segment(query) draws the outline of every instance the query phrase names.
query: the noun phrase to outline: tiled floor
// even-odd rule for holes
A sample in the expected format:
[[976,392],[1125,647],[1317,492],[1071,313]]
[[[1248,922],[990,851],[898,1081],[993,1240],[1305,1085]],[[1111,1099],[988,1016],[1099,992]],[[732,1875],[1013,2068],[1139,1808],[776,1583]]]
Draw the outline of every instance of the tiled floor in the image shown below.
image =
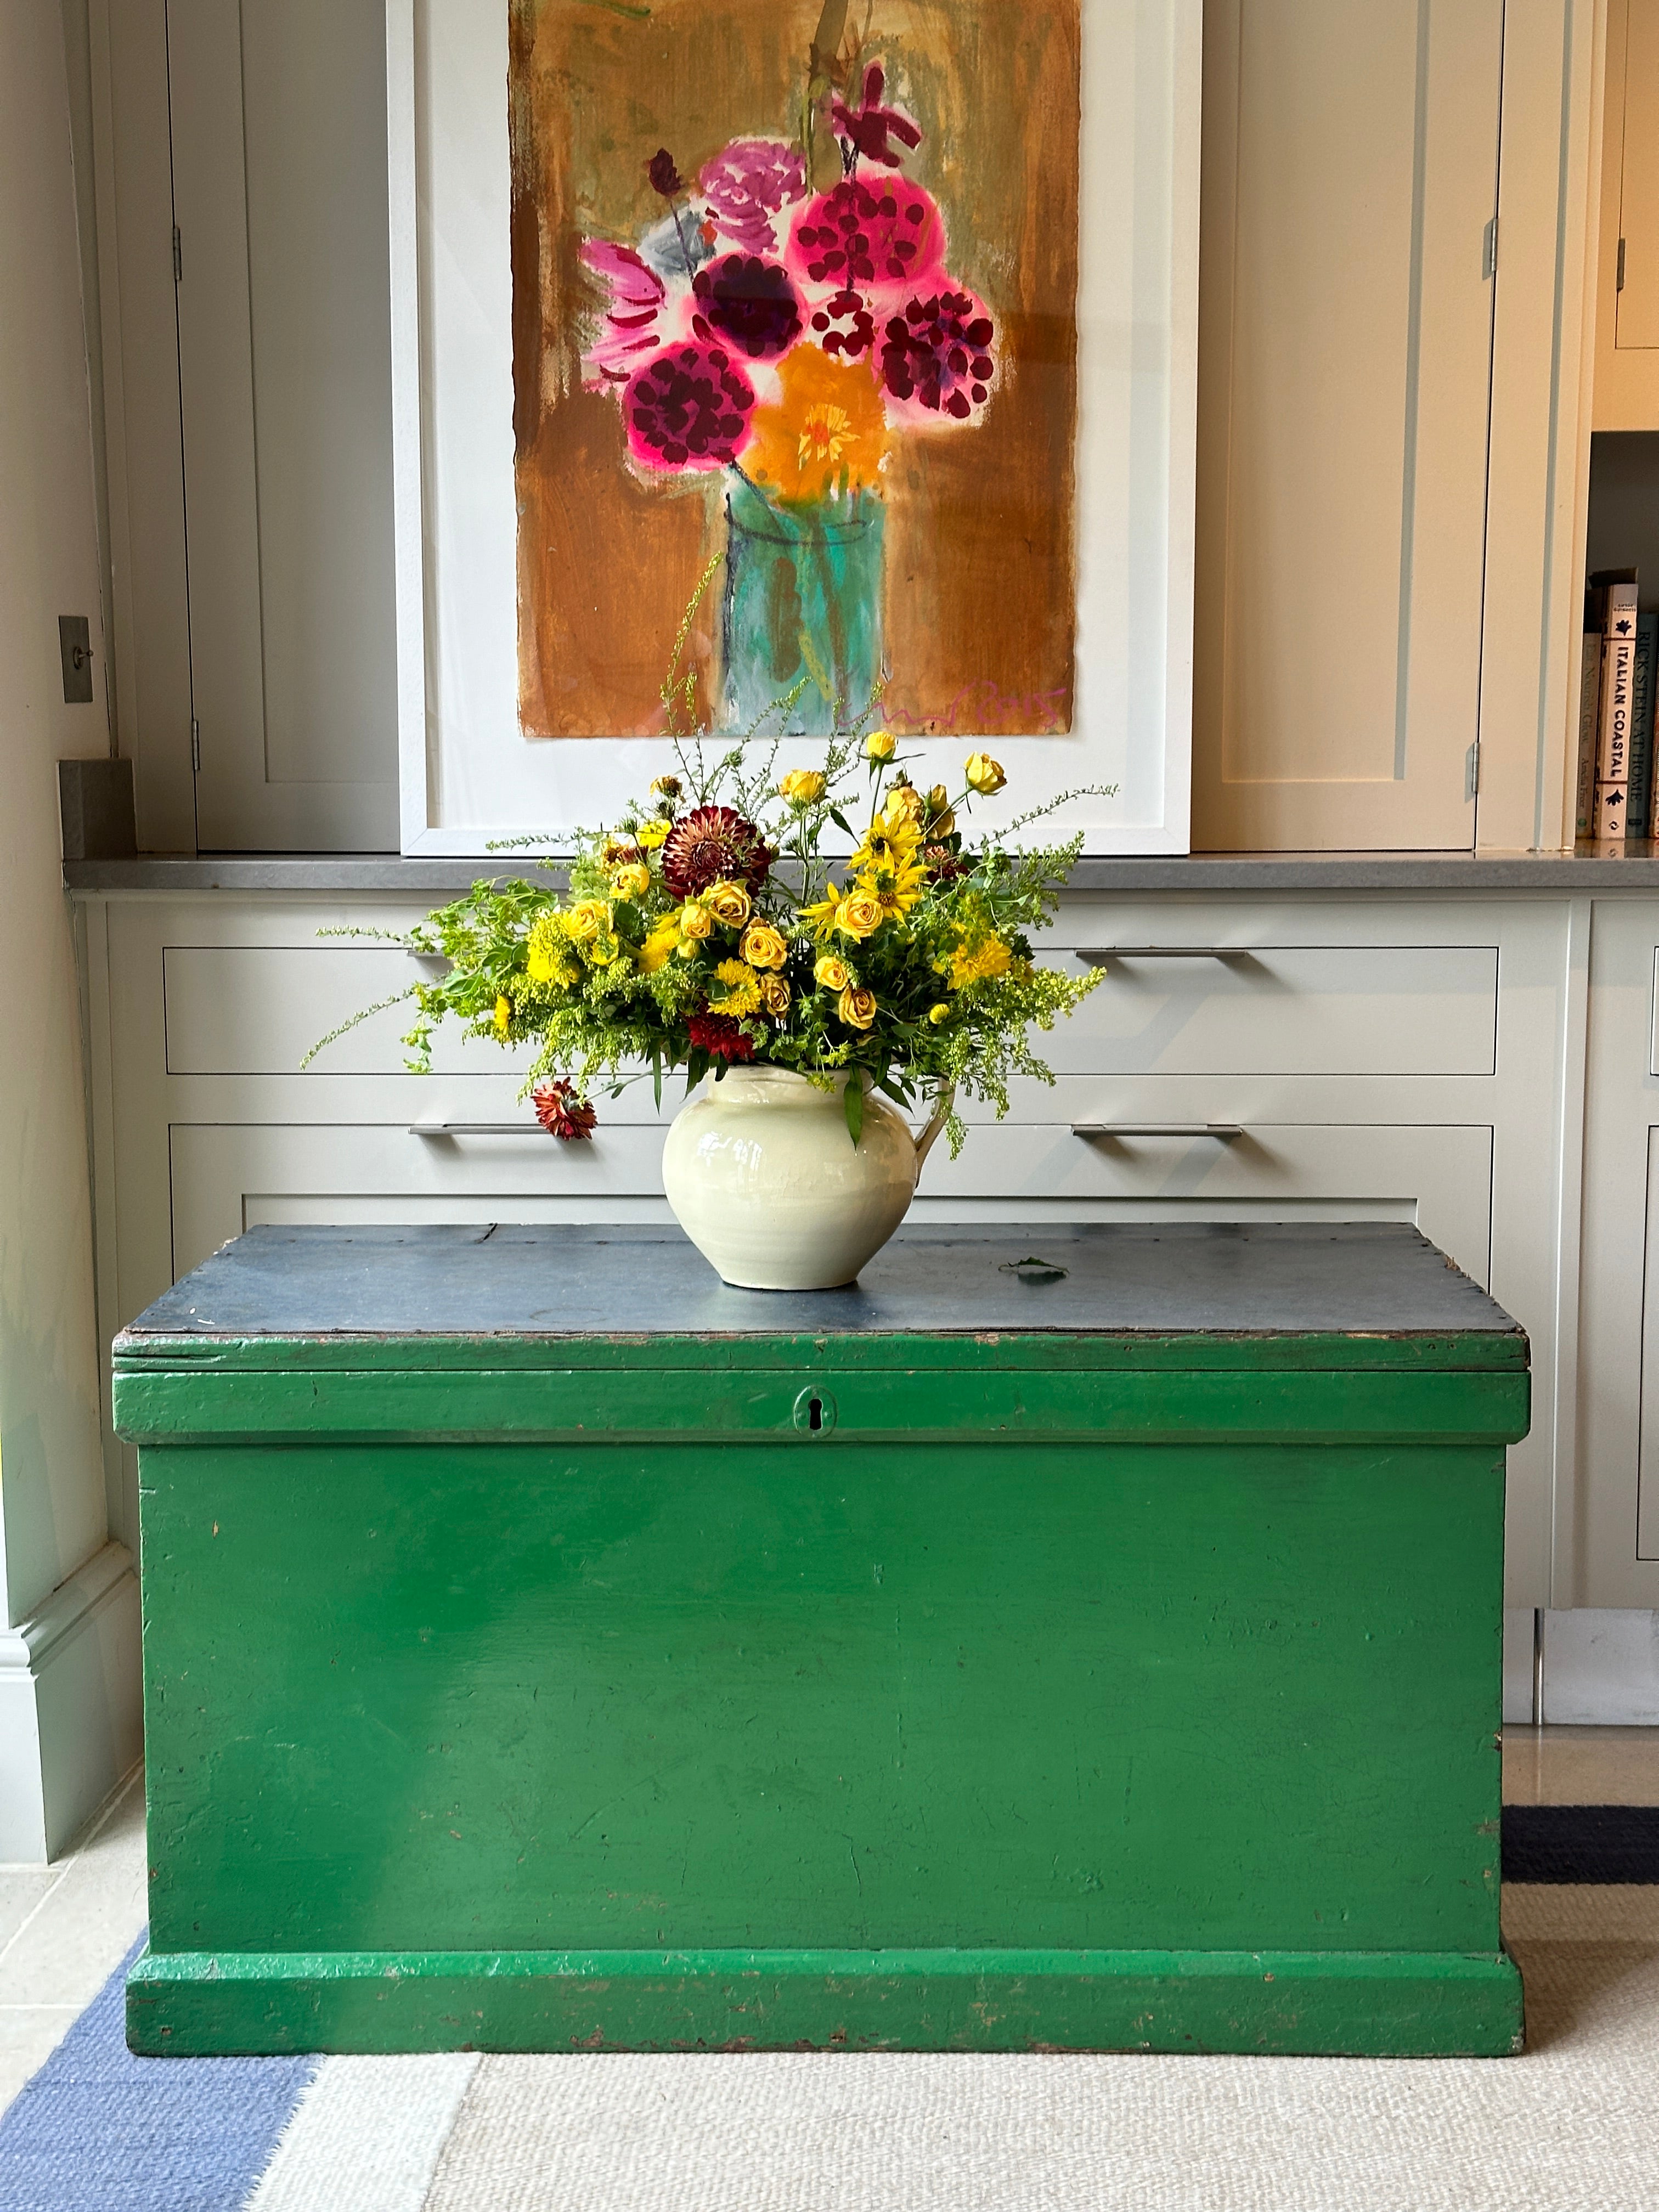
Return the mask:
[[145,1860],[142,1776],[136,1771],[100,1811],[68,1853],[48,1869],[0,1867],[0,2110],[9,2104],[119,1962],[144,1923]]
[[[136,1772],[102,1810],[70,1852],[50,1869],[0,1867],[0,2110],[4,2108],[118,1964],[142,1928],[145,1913],[145,1863],[142,1777]],[[1659,1729],[1510,1728],[1504,1730],[1504,1802],[1516,1804],[1659,1803]]]

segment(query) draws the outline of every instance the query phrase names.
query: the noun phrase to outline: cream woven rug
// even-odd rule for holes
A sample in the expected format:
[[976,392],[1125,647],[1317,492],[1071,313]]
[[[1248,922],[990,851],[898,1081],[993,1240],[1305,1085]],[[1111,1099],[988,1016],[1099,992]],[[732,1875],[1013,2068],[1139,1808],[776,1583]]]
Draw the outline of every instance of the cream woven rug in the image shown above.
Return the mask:
[[[1515,2060],[1454,2061],[838,2055],[486,2057],[475,2063],[423,2197],[422,2212],[1632,2212],[1659,2206],[1659,1887],[1505,1890],[1505,1925],[1527,1978],[1529,2050]],[[334,2165],[335,2194],[289,2199],[295,2212],[357,2206],[347,2173]]]

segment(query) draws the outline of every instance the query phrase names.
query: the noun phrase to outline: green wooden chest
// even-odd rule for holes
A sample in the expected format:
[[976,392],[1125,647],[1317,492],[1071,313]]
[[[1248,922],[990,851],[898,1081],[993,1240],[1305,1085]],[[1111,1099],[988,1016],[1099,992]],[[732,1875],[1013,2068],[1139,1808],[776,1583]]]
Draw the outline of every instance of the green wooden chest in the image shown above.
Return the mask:
[[1522,1990],[1498,1936],[1499,1706],[1504,1448],[1527,1428],[1526,1340],[1509,1318],[1412,1229],[1394,1225],[1059,1227],[906,1232],[847,1291],[801,1295],[729,1291],[676,1231],[650,1228],[255,1230],[174,1287],[115,1345],[117,1425],[140,1449],[150,1885],[150,1945],[128,1985],[129,2039],[143,2052],[801,2046],[1498,2054],[1518,2046]]

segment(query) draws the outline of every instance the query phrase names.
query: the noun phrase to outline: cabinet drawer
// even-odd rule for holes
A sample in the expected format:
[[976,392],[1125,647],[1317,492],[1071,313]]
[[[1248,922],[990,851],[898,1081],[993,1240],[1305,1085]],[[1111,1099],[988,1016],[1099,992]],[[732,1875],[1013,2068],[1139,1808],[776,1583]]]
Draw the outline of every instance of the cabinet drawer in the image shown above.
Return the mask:
[[[1177,946],[1139,949],[1109,958],[1105,981],[1038,1047],[1059,1074],[1490,1075],[1495,1068],[1498,952],[1492,945],[1261,945],[1211,957]],[[317,1042],[362,1009],[404,992],[426,971],[395,946],[167,946],[164,954],[167,1072],[181,1075],[293,1075]],[[402,1071],[412,1006],[399,1003],[375,1014],[325,1048],[310,1067],[316,1075],[386,1074]],[[443,1075],[523,1076],[527,1055],[465,1037],[447,1024],[434,1037],[434,1071]],[[1078,969],[1085,951],[1110,945],[1109,933],[1085,941],[1075,925],[1042,946],[1042,957]]]
[[[365,1008],[396,997],[435,971],[394,945],[169,945],[163,951],[167,1067],[171,1075],[295,1075],[317,1042]],[[412,1001],[384,1007],[325,1047],[306,1073],[334,1075],[398,1073],[408,1058],[402,1040],[416,1014]],[[522,1076],[530,1063],[527,1052],[466,1036],[451,1022],[434,1034],[433,1070],[444,1075]]]
[[[1056,1073],[1374,1075],[1490,1075],[1496,1067],[1498,951],[1494,945],[1261,945],[1206,951],[1175,943],[1115,953],[1107,960],[1107,981],[1039,1046]],[[1042,947],[1073,968],[1114,945],[1109,930],[1084,937],[1073,920]]]
[[[1485,1125],[1252,1125],[1236,1137],[1150,1134],[1081,1139],[1065,1123],[976,1127],[957,1161],[936,1148],[923,1174],[918,1205],[924,1218],[1401,1218],[1414,1221],[1483,1286],[1489,1274],[1492,1133]],[[399,1125],[176,1125],[171,1131],[174,1273],[188,1270],[230,1237],[258,1222],[308,1222],[664,1218],[661,1124],[603,1127],[591,1143],[564,1146],[527,1126],[523,1134],[415,1137]]]

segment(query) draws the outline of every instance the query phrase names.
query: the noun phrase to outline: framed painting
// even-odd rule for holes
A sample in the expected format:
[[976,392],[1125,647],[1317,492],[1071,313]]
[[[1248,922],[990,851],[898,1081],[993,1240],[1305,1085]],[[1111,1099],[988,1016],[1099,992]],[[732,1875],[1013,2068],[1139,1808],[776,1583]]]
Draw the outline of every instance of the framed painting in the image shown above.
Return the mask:
[[1187,848],[1201,0],[388,0],[403,849],[458,854],[605,821],[690,743],[777,746],[780,769],[815,760],[825,738],[882,726],[901,735],[921,781],[952,781],[963,753],[993,745],[1008,769],[1010,814],[1066,796],[1055,818],[1102,854]]

